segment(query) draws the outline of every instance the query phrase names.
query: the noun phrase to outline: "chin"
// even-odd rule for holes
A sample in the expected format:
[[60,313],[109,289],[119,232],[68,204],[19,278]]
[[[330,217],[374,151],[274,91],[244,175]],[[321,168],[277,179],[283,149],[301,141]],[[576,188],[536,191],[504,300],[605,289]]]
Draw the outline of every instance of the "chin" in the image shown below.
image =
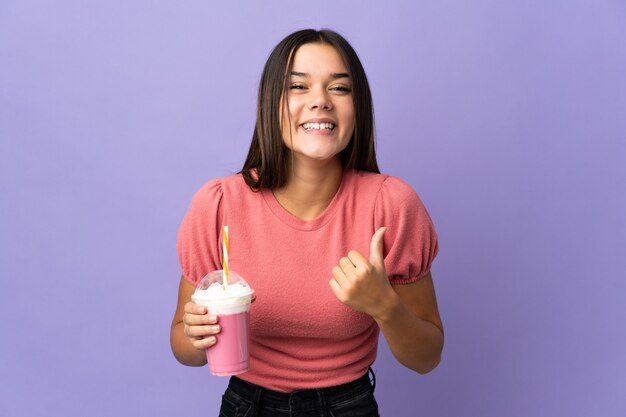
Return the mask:
[[335,159],[338,157],[338,153],[334,153],[312,152],[305,152],[301,153],[301,155],[309,159],[315,160],[318,161],[323,161]]
[[313,147],[315,148],[301,149],[297,152],[308,158],[322,161],[324,160],[328,160],[337,158],[342,150],[342,149],[323,147]]

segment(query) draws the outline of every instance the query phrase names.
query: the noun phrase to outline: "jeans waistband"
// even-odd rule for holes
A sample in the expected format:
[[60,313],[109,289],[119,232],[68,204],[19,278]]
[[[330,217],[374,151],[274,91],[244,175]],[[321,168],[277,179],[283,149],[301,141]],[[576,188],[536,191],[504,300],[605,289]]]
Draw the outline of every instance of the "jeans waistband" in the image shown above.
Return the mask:
[[[235,376],[231,377],[229,384],[229,388],[239,395],[245,398],[263,399],[272,403],[278,406],[283,405],[288,408],[295,402],[312,400],[317,401],[321,396],[326,404],[332,404],[339,403],[356,396],[362,393],[373,392],[375,388],[375,376],[373,371],[370,367],[367,373],[356,380],[340,385],[322,388],[297,390],[292,392],[280,392],[264,388],[258,385],[247,382]],[[370,373],[373,379],[370,381]]]

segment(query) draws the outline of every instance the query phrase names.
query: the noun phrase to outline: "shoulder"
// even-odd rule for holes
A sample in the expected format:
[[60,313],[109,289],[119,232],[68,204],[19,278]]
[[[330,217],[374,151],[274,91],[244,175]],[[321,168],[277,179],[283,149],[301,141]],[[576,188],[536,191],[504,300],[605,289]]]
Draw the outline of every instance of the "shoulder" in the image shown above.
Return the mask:
[[378,218],[384,218],[386,223],[393,219],[403,221],[402,219],[416,218],[429,218],[426,208],[415,189],[408,183],[404,180],[398,177],[389,175],[384,175],[384,179],[380,184],[375,202],[375,211]]
[[388,177],[388,175],[362,171],[351,170],[346,172],[345,178],[346,184],[352,190],[360,192],[358,193],[370,192],[377,194],[380,190],[383,184]]
[[419,202],[419,198],[413,187],[401,178],[387,174],[381,174],[359,171],[354,171],[351,173],[354,188],[361,190],[368,190],[375,193],[377,200],[392,201],[399,203],[404,202]]
[[383,173],[381,174],[362,171],[349,171],[346,176],[346,182],[347,188],[361,199],[370,196],[375,199],[378,203],[386,203],[405,205],[422,204],[417,193],[412,186],[402,179],[398,177]]
[[375,173],[363,171],[349,171],[349,177],[351,181],[361,186],[378,188],[378,190],[387,189],[401,193],[415,193],[414,189],[406,182],[402,179],[398,177],[384,173]]
[[234,175],[211,179],[205,183],[198,189],[194,195],[193,200],[203,201],[216,200],[216,199],[221,200],[224,194],[231,194],[234,190],[238,193],[244,190],[249,189],[241,175],[238,174]]
[[381,185],[380,192],[380,198],[391,200],[399,204],[415,204],[422,205],[421,201],[417,193],[413,187],[405,181],[399,177],[387,175],[384,181]]

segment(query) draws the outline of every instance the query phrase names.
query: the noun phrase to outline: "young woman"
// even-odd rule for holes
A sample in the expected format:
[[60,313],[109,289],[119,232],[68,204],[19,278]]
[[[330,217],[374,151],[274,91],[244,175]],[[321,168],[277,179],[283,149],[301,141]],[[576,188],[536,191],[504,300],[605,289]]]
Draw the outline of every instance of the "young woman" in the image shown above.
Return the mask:
[[414,190],[399,178],[380,174],[375,157],[372,101],[366,75],[354,50],[344,38],[332,31],[301,30],[286,37],[273,50],[265,66],[260,83],[256,126],[248,155],[240,174],[210,181],[196,193],[179,231],[178,248],[182,269],[177,308],[171,328],[171,344],[175,356],[184,365],[199,366],[206,364],[205,350],[219,342],[219,318],[189,300],[197,282],[209,271],[221,269],[221,225],[230,225],[230,268],[248,280],[257,295],[251,311],[250,370],[231,379],[219,414],[225,416],[287,416],[291,415],[376,416],[378,411],[368,370],[375,359],[380,330],[398,361],[415,372],[426,373],[438,365],[443,345],[443,331],[429,267],[437,253],[437,239],[430,217]]

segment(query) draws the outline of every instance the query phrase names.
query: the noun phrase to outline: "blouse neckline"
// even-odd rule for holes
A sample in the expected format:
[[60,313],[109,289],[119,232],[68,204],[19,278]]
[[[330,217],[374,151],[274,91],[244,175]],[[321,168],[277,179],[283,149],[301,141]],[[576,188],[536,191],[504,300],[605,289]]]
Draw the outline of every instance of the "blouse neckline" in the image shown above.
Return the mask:
[[270,188],[261,190],[264,199],[267,205],[274,215],[284,224],[294,229],[302,231],[314,231],[319,229],[328,223],[342,204],[344,197],[344,189],[348,180],[351,175],[351,170],[344,169],[340,186],[329,204],[319,216],[313,219],[307,220],[302,219],[294,215],[285,209],[278,201]]

